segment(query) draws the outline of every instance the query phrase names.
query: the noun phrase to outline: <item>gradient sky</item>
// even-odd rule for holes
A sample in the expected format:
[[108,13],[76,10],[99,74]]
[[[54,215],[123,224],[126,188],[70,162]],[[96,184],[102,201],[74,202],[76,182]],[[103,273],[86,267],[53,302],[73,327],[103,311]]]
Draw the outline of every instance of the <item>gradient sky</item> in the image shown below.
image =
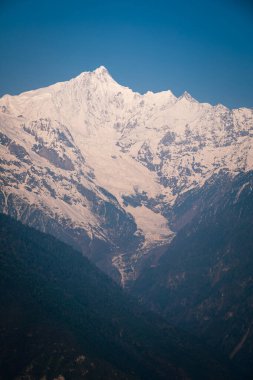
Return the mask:
[[178,96],[186,90],[196,99],[214,104],[222,103],[230,107],[253,106],[253,6],[251,0],[191,0],[144,0],[107,0],[60,0],[0,0],[0,46],[1,50],[0,69],[0,95],[7,93],[14,94],[48,85],[60,81],[68,80],[83,71],[93,70],[100,65],[106,66],[114,79],[136,91],[143,93],[148,90],[157,91],[169,89]]

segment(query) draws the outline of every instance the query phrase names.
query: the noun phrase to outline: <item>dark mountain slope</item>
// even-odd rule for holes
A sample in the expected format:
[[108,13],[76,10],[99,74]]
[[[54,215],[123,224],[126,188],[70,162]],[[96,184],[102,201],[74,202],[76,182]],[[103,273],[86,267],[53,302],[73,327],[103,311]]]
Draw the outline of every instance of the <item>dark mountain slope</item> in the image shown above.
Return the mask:
[[[201,337],[218,352],[227,354],[232,366],[238,370],[238,379],[253,379],[253,189],[253,172],[237,175],[234,179],[223,174],[206,184],[199,192],[190,193],[184,199],[176,211],[178,220],[184,221],[185,225],[156,265],[146,269],[134,285],[133,292],[154,310],[158,311],[171,322]],[[192,215],[197,206],[199,211],[193,218]],[[188,224],[185,215],[189,218]]]
[[61,375],[68,379],[141,379],[145,380],[174,379],[222,379],[231,378],[221,365],[206,352],[202,345],[186,334],[172,328],[160,318],[143,310],[133,301],[127,297],[119,287],[78,252],[53,238],[21,224],[1,214],[0,219],[0,275],[1,289],[0,298],[1,346],[0,367],[1,379],[56,379]]

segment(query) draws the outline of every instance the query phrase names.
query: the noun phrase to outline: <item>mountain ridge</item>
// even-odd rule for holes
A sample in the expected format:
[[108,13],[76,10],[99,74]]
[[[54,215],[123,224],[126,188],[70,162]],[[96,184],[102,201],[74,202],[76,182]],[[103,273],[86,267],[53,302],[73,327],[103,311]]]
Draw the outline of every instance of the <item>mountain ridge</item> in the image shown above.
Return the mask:
[[176,224],[175,228],[179,230],[175,238],[165,251],[143,270],[139,277],[133,284],[133,292],[139,296],[151,309],[160,313],[170,322],[200,337],[216,351],[226,355],[232,366],[238,369],[240,379],[251,379],[253,371],[252,351],[253,333],[252,323],[253,301],[252,293],[253,285],[252,271],[253,267],[252,211],[253,207],[253,171],[246,173],[241,173],[232,178],[225,173],[210,180],[201,189],[190,192],[181,198],[176,209],[177,215],[171,215]]
[[[209,178],[220,171],[225,170],[233,176],[241,171],[245,172],[253,168],[253,110],[244,108],[231,110],[223,106],[197,102],[186,94],[177,98],[169,91],[141,95],[115,82],[103,66],[92,72],[85,72],[71,80],[21,94],[13,97],[8,95],[0,99],[1,147],[1,210],[35,227],[33,212],[40,212],[42,222],[36,228],[50,232],[84,252],[90,251],[90,257],[102,268],[121,279],[123,285],[137,276],[136,267],[145,257],[149,250],[170,243],[175,234],[168,211],[174,207],[179,196],[192,189],[202,187]],[[109,255],[94,254],[100,244]]]
[[79,253],[51,236],[42,233],[20,223],[0,213],[0,274],[0,283],[4,290],[0,296],[0,318],[1,322],[0,339],[1,343],[0,378],[6,380],[29,378],[30,380],[63,378],[70,379],[81,379],[164,380],[170,378],[177,380],[194,379],[231,379],[230,372],[222,361],[222,357],[218,360],[199,340],[171,326],[158,316],[140,307],[136,300],[126,295],[120,287]]

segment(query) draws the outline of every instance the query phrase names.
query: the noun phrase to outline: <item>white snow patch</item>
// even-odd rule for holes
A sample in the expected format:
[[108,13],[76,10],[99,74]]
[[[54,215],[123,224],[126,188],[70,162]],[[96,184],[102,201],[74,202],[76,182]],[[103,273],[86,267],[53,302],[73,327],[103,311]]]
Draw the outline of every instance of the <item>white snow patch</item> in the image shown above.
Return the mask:
[[145,239],[144,248],[154,244],[162,244],[171,239],[174,234],[170,229],[167,221],[165,217],[158,213],[154,212],[143,205],[141,207],[137,207],[127,206],[126,210],[133,215],[137,225],[139,229],[144,233]]

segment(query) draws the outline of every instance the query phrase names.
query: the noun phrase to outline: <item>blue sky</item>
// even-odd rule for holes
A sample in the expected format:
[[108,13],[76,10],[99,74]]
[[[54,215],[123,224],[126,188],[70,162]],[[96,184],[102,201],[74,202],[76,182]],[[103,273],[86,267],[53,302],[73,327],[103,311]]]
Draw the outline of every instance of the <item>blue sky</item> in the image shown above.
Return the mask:
[[27,0],[0,0],[0,45],[1,49],[0,72],[0,95],[7,93],[14,94],[72,78],[83,71],[92,70],[101,65],[106,66],[114,79],[136,91],[143,93],[148,90],[157,91],[169,89],[178,96],[186,90],[199,101],[206,101],[213,104],[222,103],[230,107],[253,106],[253,6],[251,0],[214,0],[210,1],[190,0],[167,1],[163,0],[120,0],[116,1],[80,0],[45,1]]

